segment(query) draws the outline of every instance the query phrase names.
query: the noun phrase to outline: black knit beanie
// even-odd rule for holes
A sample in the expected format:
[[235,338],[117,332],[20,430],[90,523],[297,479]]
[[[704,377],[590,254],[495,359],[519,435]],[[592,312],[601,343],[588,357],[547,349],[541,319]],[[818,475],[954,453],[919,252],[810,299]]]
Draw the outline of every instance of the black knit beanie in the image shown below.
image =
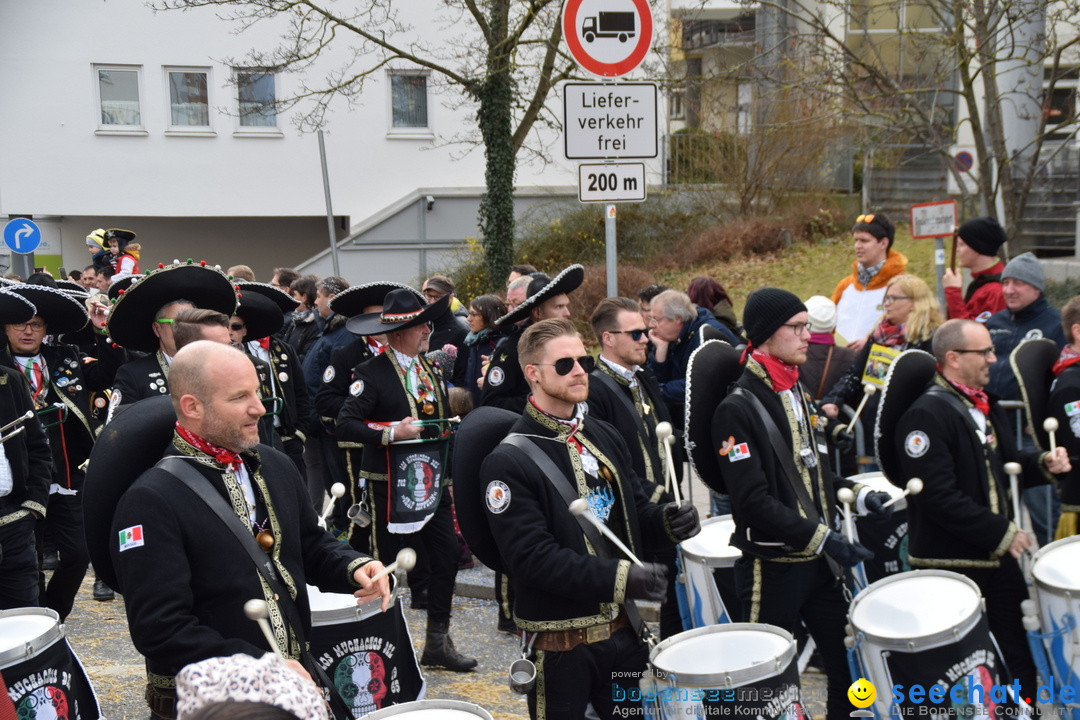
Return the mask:
[[965,243],[979,254],[992,257],[996,255],[1001,246],[1006,242],[1006,232],[995,218],[987,216],[971,219],[961,225],[958,231],[958,235]]
[[767,340],[794,315],[807,310],[805,304],[794,294],[785,290],[769,287],[762,287],[751,293],[744,308],[743,325],[748,339],[754,347],[758,347]]

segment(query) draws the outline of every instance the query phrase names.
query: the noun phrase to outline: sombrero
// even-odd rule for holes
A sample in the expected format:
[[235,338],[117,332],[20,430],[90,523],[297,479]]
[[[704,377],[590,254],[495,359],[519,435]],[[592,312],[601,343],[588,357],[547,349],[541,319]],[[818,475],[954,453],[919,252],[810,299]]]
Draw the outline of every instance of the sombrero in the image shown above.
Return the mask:
[[[689,358],[686,375],[685,429],[684,433],[687,455],[694,470],[710,488],[724,493],[719,466],[719,457],[714,451],[713,439],[714,427],[714,416],[717,408],[728,392],[728,388],[742,373],[743,368],[739,361],[740,353],[724,340],[709,340],[698,347]],[[722,432],[723,428],[715,428],[716,432]]]
[[348,331],[354,334],[363,336],[383,333],[415,326],[431,321],[444,313],[449,304],[451,296],[447,295],[426,306],[412,288],[398,288],[387,293],[382,304],[383,310],[379,312],[367,313],[350,318],[345,325]]
[[31,302],[36,308],[36,315],[41,317],[48,325],[48,333],[55,336],[78,331],[85,327],[89,319],[86,308],[80,300],[59,289],[41,285],[18,284],[6,288],[9,292],[16,293]]
[[454,492],[458,523],[471,551],[488,567],[498,572],[505,572],[502,558],[488,524],[485,507],[488,484],[481,476],[480,470],[484,461],[507,435],[514,424],[520,417],[519,413],[492,406],[482,406],[467,414],[463,419],[456,433],[454,446],[452,474],[456,488]]
[[577,289],[582,283],[584,279],[584,267],[578,263],[564,269],[552,279],[548,280],[541,278],[534,279],[528,287],[526,300],[514,309],[495,321],[495,326],[502,328],[509,327],[527,317],[533,308],[538,307],[547,300],[561,294],[567,294]]
[[245,340],[257,340],[268,336],[280,330],[284,323],[284,317],[280,308],[275,302],[264,295],[254,292],[242,285],[239,302],[234,314],[242,318],[247,330]]
[[112,341],[128,349],[151,352],[158,348],[158,339],[152,330],[154,319],[161,308],[170,303],[182,300],[190,301],[197,308],[217,311],[230,316],[234,314],[237,301],[235,286],[220,270],[189,261],[185,263],[163,266],[133,278],[130,286],[120,291],[108,317],[107,329]]
[[902,353],[894,359],[885,378],[884,385],[880,393],[880,399],[874,431],[875,454],[886,478],[895,486],[905,489],[908,478],[901,476],[897,438],[897,426],[902,416],[932,381],[937,371],[937,364],[933,355],[921,350],[911,349]]
[[56,283],[57,288],[71,294],[88,295],[87,289],[78,283],[70,280],[58,279]]
[[1045,337],[1023,341],[1010,354],[1009,363],[1013,373],[1017,379],[1026,415],[1026,420],[1033,432],[1036,446],[1042,451],[1049,451],[1049,439],[1042,422],[1051,414],[1048,409],[1049,389],[1053,381],[1052,368],[1060,354],[1060,350],[1055,342]]
[[96,573],[108,586],[122,592],[112,562],[110,547],[113,540],[112,527],[113,515],[120,498],[142,473],[156,464],[172,441],[176,417],[169,395],[156,395],[133,404],[107,424],[94,444],[87,467],[82,495],[84,530],[88,551]]
[[411,287],[403,284],[391,282],[374,282],[358,285],[354,285],[335,295],[329,302],[330,309],[335,313],[351,318],[362,314],[365,308],[373,306],[382,306],[388,293],[394,290],[405,289],[414,292],[421,304],[427,303],[424,296]]
[[1,286],[0,291],[0,324],[6,324],[27,322],[37,314],[36,308],[32,302],[21,295],[13,293],[7,286]]
[[270,300],[278,306],[280,313],[290,312],[296,309],[299,305],[299,301],[294,298],[288,293],[270,284],[250,281],[241,281],[237,283],[239,293],[243,296],[246,293],[254,293],[262,296]]
[[115,300],[129,288],[132,283],[141,277],[138,275],[128,275],[111,283],[107,290],[107,294],[110,300]]

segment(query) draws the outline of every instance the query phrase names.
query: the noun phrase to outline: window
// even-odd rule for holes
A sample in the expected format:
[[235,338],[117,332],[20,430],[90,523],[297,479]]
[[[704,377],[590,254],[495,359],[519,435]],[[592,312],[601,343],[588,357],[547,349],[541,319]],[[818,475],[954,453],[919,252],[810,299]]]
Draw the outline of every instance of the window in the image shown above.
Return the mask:
[[205,133],[210,132],[209,103],[209,71],[205,69],[166,68],[166,74],[169,121],[168,125],[170,131]]
[[399,134],[427,131],[429,127],[427,85],[427,77],[426,73],[410,72],[390,72],[391,112],[391,132]]
[[276,128],[277,124],[275,82],[275,74],[260,71],[246,70],[237,70],[236,75],[236,83],[238,98],[239,124],[241,128]]
[[118,66],[94,65],[94,75],[99,111],[98,115],[99,131],[112,131],[127,132],[143,130],[140,103],[140,68],[136,66]]

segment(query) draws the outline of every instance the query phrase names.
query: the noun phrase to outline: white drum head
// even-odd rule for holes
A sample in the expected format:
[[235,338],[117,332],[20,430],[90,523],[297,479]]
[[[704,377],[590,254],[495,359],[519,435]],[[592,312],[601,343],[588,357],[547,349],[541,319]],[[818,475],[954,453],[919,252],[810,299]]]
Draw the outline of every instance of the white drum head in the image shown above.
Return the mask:
[[0,669],[33,656],[42,649],[63,635],[57,614],[51,610],[40,608],[20,608],[0,612]]
[[733,623],[689,630],[666,639],[653,649],[649,663],[657,670],[678,678],[680,683],[704,687],[729,683],[738,686],[773,676],[783,670],[794,657],[795,647],[792,636],[779,628],[765,624]]
[[352,595],[341,593],[325,593],[310,584],[307,588],[313,626],[317,626],[342,623],[365,618],[380,612],[381,598],[377,597],[361,605],[357,604],[357,598]]
[[856,630],[877,638],[888,640],[909,641],[936,636],[963,625],[981,612],[981,595],[973,582],[963,576],[945,571],[921,570],[890,576],[872,584],[856,596],[850,611],[851,624]]
[[723,515],[701,521],[701,531],[693,537],[680,543],[679,547],[684,556],[713,567],[724,566],[733,566],[736,559],[741,556],[741,550],[730,545],[729,540],[735,529],[735,524],[731,515]]
[[451,700],[423,700],[403,703],[379,710],[365,716],[365,720],[375,720],[392,717],[402,720],[475,720],[479,718],[486,720],[492,720],[492,716],[485,710],[479,706],[467,702]]
[[1072,591],[1080,590],[1080,535],[1062,539],[1049,544],[1035,554],[1032,574],[1038,584],[1051,588]]

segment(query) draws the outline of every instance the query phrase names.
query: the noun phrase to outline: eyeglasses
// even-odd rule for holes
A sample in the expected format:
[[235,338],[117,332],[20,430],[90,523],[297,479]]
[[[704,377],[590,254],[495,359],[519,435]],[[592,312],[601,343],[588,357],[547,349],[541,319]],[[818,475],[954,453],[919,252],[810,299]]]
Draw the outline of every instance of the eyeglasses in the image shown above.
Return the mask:
[[856,218],[855,222],[856,224],[863,223],[872,223],[875,217],[875,214],[861,214]]
[[811,323],[789,323],[782,326],[791,329],[796,335],[800,335],[804,332],[811,333]]
[[430,301],[434,301],[440,299],[446,293],[439,293],[438,291],[430,290],[425,290],[421,293]]
[[229,327],[233,331],[240,331],[245,329],[247,325],[240,323],[231,323]]
[[585,373],[590,373],[595,367],[595,360],[590,354],[576,358],[568,357],[561,358],[552,363],[532,363],[536,365],[553,366],[557,374],[561,376],[567,375],[573,370],[575,363],[580,366]]
[[885,295],[883,299],[883,304],[888,304],[899,301],[906,300],[911,300],[911,297],[906,296]]
[[9,326],[18,331],[22,331],[28,328],[36,332],[41,332],[45,330],[46,324],[42,321],[27,321],[29,322],[18,323],[14,323]]
[[643,336],[648,332],[646,329],[634,329],[630,330],[610,330],[606,332],[617,334],[629,334],[634,342],[640,341]]
[[974,354],[981,354],[985,360],[990,356],[995,354],[995,348],[991,346],[983,349],[956,349],[952,351],[961,354],[971,353]]
[[467,314],[470,317],[478,316],[481,314],[478,312],[473,310],[469,310]]

